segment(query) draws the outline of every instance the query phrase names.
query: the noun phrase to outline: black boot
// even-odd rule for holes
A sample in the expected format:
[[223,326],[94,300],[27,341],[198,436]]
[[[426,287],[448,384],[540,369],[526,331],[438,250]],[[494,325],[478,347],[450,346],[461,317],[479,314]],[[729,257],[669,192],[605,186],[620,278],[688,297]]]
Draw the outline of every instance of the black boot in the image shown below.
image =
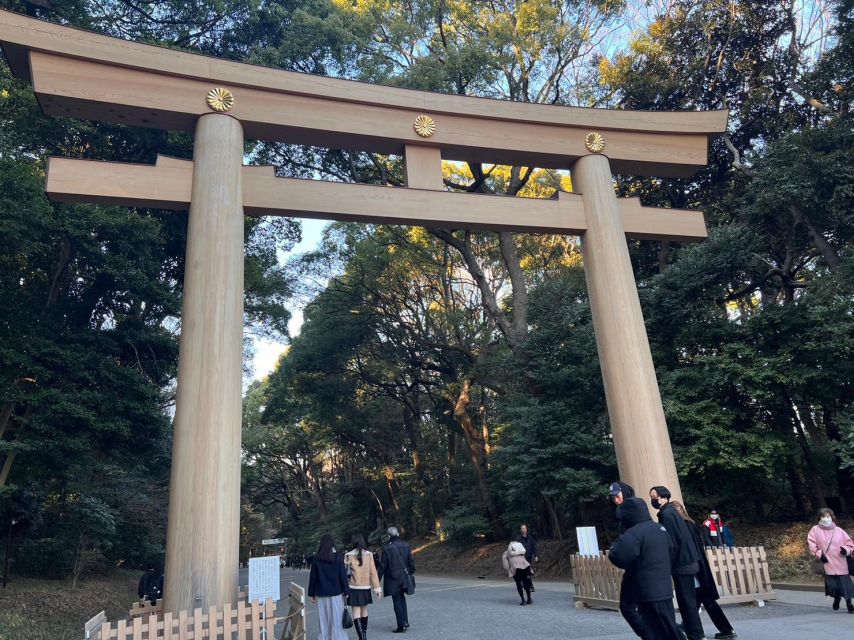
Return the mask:
[[530,605],[532,604],[532,599],[530,593],[530,591],[527,595],[527,604]]
[[354,621],[354,628],[357,634],[358,640],[365,640],[365,636],[363,631],[361,622],[361,618],[354,618],[353,623]]
[[846,599],[846,603],[848,612],[850,614],[854,614],[854,604],[852,604],[852,600],[850,599]]
[[362,638],[363,640],[367,640],[368,617],[366,616],[365,616],[361,618],[362,626]]
[[839,610],[840,606],[840,602],[841,598],[839,596],[835,596],[837,597],[834,597],[832,606],[833,610]]

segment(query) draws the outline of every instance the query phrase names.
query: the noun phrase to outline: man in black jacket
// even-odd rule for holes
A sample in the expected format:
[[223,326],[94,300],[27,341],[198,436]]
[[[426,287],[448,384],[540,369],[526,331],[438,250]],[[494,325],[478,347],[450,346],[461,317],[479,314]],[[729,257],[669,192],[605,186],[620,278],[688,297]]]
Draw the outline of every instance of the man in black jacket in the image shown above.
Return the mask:
[[415,566],[409,543],[400,539],[399,530],[395,527],[389,527],[387,531],[390,539],[389,543],[383,547],[382,562],[381,567],[384,580],[384,591],[386,596],[391,595],[397,624],[397,628],[392,631],[395,633],[404,633],[409,626],[405,587],[405,574],[415,575]]
[[665,486],[655,486],[650,491],[650,497],[653,508],[658,509],[658,521],[668,532],[676,548],[676,559],[673,566],[673,581],[677,600],[685,632],[689,640],[703,640],[705,636],[699,614],[695,584],[695,579],[700,569],[699,551],[685,521],[669,502],[672,494]]
[[[532,566],[538,562],[538,549],[536,540],[529,532],[529,530],[526,524],[522,524],[520,528],[520,534],[518,541],[525,547],[525,558]],[[531,592],[535,592],[535,590],[532,579],[529,577],[528,581],[530,586]]]
[[613,545],[607,558],[616,566],[625,570],[623,585],[630,584],[636,594],[639,611],[645,626],[644,638],[648,640],[682,640],[676,625],[672,599],[671,566],[675,550],[672,540],[662,526],[653,522],[645,503],[638,498],[627,498],[620,507],[618,516],[625,531]]
[[[626,621],[639,638],[647,638],[646,628],[638,608],[638,602],[634,586],[624,576],[620,590],[619,610]],[[609,495],[616,507],[616,516],[618,520],[620,533],[624,533],[625,529],[622,523],[620,516],[622,505],[627,501],[636,500],[634,488],[625,483],[617,481],[611,484],[609,488]]]

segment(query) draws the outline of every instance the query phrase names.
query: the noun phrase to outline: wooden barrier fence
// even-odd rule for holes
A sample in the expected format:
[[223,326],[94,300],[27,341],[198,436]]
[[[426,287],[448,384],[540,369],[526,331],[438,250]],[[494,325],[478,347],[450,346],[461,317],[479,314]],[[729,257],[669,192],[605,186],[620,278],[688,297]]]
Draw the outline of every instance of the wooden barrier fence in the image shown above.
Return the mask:
[[[763,547],[737,547],[732,549],[706,548],[706,555],[720,595],[719,604],[755,602],[761,605],[767,600],[777,599],[771,586],[766,553]],[[621,581],[624,572],[610,563],[605,554],[597,556],[583,556],[576,554],[571,557],[576,606],[585,606],[618,609]]]
[[[129,618],[142,617],[154,614],[158,614],[162,613],[162,600],[151,601],[149,600],[142,601],[133,603],[129,612]],[[246,601],[248,598],[248,587],[239,589],[237,599],[239,601]]]
[[289,613],[284,619],[284,625],[280,639],[283,640],[306,640],[305,611],[305,589],[291,582],[289,593]]
[[176,615],[170,612],[156,613],[111,623],[102,619],[100,626],[88,632],[91,621],[86,626],[88,640],[273,640],[275,624],[280,621],[276,616],[276,607],[271,598],[262,605],[258,602],[248,603],[239,600],[237,605],[226,604],[221,607],[211,607],[206,610],[198,608],[192,612],[182,611]]

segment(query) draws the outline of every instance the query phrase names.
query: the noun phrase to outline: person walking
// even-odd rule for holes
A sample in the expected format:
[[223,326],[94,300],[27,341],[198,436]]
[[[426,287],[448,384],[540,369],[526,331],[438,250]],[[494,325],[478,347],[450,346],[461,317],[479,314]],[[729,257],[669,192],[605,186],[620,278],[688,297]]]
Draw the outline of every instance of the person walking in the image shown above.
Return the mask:
[[[639,610],[636,590],[632,581],[624,574],[622,579],[620,591],[619,608],[621,614],[627,623],[637,636],[644,639],[648,637],[646,633],[646,627]],[[645,505],[641,500],[635,497],[635,491],[630,485],[618,481],[610,484],[609,489],[609,497],[616,507],[616,517],[618,521],[618,527],[621,534],[625,532],[620,515],[622,505],[631,500],[636,500]]]
[[822,563],[825,577],[825,595],[833,598],[833,609],[838,610],[840,606],[840,600],[845,600],[849,614],[854,614],[854,605],[852,601],[854,597],[854,584],[850,575],[848,557],[854,554],[854,543],[848,533],[837,525],[834,512],[828,508],[823,508],[818,511],[818,523],[809,531],[807,540],[810,553]]
[[685,633],[689,640],[703,640],[705,636],[699,613],[695,580],[700,568],[700,549],[697,547],[686,523],[670,502],[671,492],[664,485],[651,488],[649,493],[652,506],[658,511],[658,520],[670,536],[676,548],[676,559],[673,564],[673,581],[678,605]]
[[337,552],[332,534],[326,533],[322,535],[317,553],[313,556],[310,569],[308,593],[312,603],[318,605],[319,627],[318,640],[347,640],[347,634],[343,627],[344,600],[349,592],[349,588],[343,556]]
[[350,591],[348,601],[351,607],[354,626],[359,640],[367,640],[368,616],[368,606],[373,603],[372,593],[378,597],[381,595],[380,584],[376,565],[372,552],[368,550],[364,537],[360,534],[354,534],[351,539],[351,550],[345,554],[344,559],[347,572]]
[[393,633],[404,633],[409,627],[408,610],[405,591],[407,575],[414,576],[415,572],[415,566],[409,543],[400,539],[400,534],[397,527],[389,527],[387,531],[390,542],[383,547],[382,562],[382,571],[385,595],[391,595],[397,626]]
[[505,570],[508,571],[508,576],[514,580],[516,584],[517,591],[521,600],[520,605],[523,606],[532,604],[532,599],[531,594],[532,590],[530,578],[531,572],[531,565],[526,556],[526,549],[520,541],[510,542],[508,549],[502,554],[502,563]]
[[520,528],[520,534],[518,541],[525,547],[525,558],[531,566],[528,578],[531,592],[535,592],[532,577],[534,572],[533,565],[538,562],[538,547],[536,539],[530,533],[526,524],[522,524]]
[[676,626],[672,595],[671,570],[672,560],[675,555],[675,545],[666,530],[659,524],[653,522],[645,503],[638,498],[628,498],[619,506],[618,517],[625,530],[611,548],[608,557],[614,565],[625,570],[623,587],[630,586],[637,600],[638,609],[644,625],[643,634],[637,634],[646,640],[681,640],[682,636]]
[[704,607],[711,620],[718,630],[714,637],[717,640],[732,640],[738,637],[727,617],[717,602],[720,596],[704,548],[702,534],[698,525],[689,515],[684,505],[677,501],[671,499],[670,503],[688,525],[688,530],[699,553],[699,570],[697,574],[696,601]]
[[714,547],[724,547],[724,542],[722,533],[723,527],[723,523],[721,518],[716,510],[711,510],[707,519],[703,522],[705,546]]

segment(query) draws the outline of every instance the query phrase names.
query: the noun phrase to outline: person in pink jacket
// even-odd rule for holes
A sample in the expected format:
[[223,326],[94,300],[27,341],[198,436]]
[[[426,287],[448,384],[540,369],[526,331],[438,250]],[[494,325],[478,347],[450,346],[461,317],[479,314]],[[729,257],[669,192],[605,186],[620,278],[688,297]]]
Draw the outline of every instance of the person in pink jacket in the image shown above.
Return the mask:
[[514,541],[509,546],[502,556],[502,562],[504,569],[508,571],[508,576],[514,579],[519,596],[521,600],[520,605],[524,606],[532,604],[530,577],[532,573],[531,565],[525,557],[526,550],[522,543]]
[[823,508],[818,511],[819,521],[809,532],[807,541],[810,552],[814,557],[819,558],[824,565],[825,581],[825,592],[827,596],[833,597],[833,609],[838,611],[841,598],[846,600],[848,613],[854,614],[854,605],[851,601],[854,597],[854,584],[849,573],[847,557],[854,553],[854,542],[847,532],[836,524],[835,515],[831,509]]

